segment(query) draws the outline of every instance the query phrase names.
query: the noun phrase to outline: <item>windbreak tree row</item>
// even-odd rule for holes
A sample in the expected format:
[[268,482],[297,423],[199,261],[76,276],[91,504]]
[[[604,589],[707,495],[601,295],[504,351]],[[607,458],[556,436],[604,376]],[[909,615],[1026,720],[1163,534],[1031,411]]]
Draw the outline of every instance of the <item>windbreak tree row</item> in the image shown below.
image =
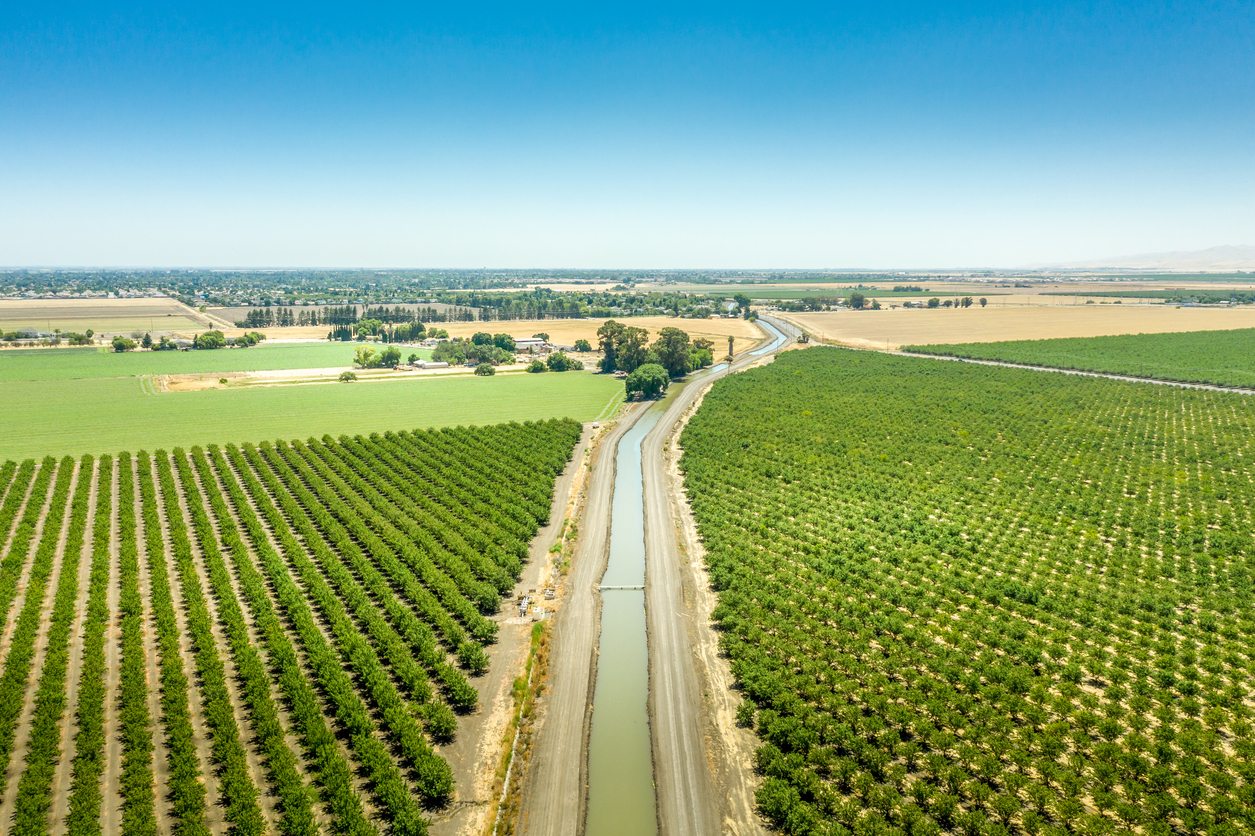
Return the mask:
[[772,365],[716,383],[683,434],[682,469],[719,602],[713,616],[743,699],[738,718],[761,738],[752,767],[761,775],[758,806],[775,826],[787,833],[1026,834],[1238,834],[1255,826],[1255,753],[1251,725],[1255,640],[1252,493],[1255,403],[1243,396],[821,348],[781,355]]

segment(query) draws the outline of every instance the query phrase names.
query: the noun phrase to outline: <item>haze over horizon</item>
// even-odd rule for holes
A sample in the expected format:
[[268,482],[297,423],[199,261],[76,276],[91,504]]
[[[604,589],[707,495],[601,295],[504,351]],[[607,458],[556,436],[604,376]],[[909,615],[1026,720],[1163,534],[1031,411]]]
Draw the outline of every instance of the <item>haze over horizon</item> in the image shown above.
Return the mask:
[[793,266],[892,269],[1060,264],[1251,243],[1255,165],[1249,140],[1255,125],[1255,7],[1218,1],[1205,4],[906,4],[828,7],[715,5],[376,8],[223,4],[173,13],[159,4],[8,6],[0,14],[0,265],[496,267],[628,265],[641,268]]

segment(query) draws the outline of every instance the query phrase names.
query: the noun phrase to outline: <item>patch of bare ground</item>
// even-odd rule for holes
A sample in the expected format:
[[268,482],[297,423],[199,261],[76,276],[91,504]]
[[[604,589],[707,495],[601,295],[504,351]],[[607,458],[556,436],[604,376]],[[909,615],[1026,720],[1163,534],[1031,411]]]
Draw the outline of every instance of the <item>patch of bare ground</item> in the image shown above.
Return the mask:
[[203,373],[158,375],[154,376],[154,382],[158,392],[191,391],[225,388],[228,384],[221,381],[240,381],[251,377],[247,372],[217,372],[210,374]]
[[[313,687],[320,700],[320,705],[327,727],[335,732],[340,752],[352,769],[354,790],[360,800],[365,816],[374,822],[377,813],[370,788],[368,774],[357,759],[348,743],[348,736],[328,698],[319,677],[315,675],[309,664],[307,653],[278,600],[272,584],[267,583],[266,587],[273,607],[281,622],[297,656],[302,672]],[[246,492],[249,506],[256,515],[266,534],[268,544],[278,555],[282,555],[282,549],[265,516],[258,510],[256,498],[250,492]],[[314,622],[326,640],[331,643],[332,638],[324,623],[320,620],[316,609],[311,608]],[[228,458],[227,466],[237,481],[243,484],[240,474],[235,472],[234,466]],[[261,564],[250,546],[250,553],[254,558],[256,566]],[[294,576],[292,581],[304,591]]]
[[704,550],[684,489],[683,475],[678,466],[680,456],[679,435],[704,398],[704,392],[684,414],[671,434],[664,453],[669,495],[681,553],[681,580],[686,607],[692,614],[689,631],[702,697],[703,734],[709,763],[715,782],[723,833],[735,836],[766,836],[768,830],[757,814],[754,793],[759,783],[751,770],[753,754],[758,744],[752,732],[737,725],[736,712],[739,702],[729,662],[719,651],[719,635],[712,625],[711,614],[718,601],[704,564]]
[[[436,836],[470,836],[487,832],[496,814],[496,804],[502,789],[498,768],[511,741],[506,736],[514,708],[513,683],[524,670],[531,640],[532,620],[507,617],[514,606],[514,599],[503,602],[507,612],[496,617],[500,627],[496,643],[490,650],[491,665],[483,676],[470,680],[480,694],[477,711],[460,717],[457,735],[451,743],[436,748],[453,769],[456,795],[454,803],[434,820],[430,832]],[[576,519],[576,510],[587,472],[585,458],[592,432],[587,426],[565,469],[556,481],[548,523],[539,529],[529,545],[529,559],[514,590],[516,595],[554,583],[550,549],[566,529],[566,521]],[[521,764],[515,763],[514,774],[517,782]]]
[[[212,594],[205,563],[205,558],[198,538],[190,536],[192,563],[202,590],[209,616],[211,633],[224,669],[224,681],[252,781],[258,792],[258,802],[268,827],[273,828],[277,821],[276,802],[260,760],[258,743],[244,699],[230,646],[223,632],[218,613],[218,602]],[[192,518],[187,496],[187,489],[182,483],[172,456],[171,464],[174,474],[178,504],[186,524],[190,527]]]
[[92,542],[90,534],[97,510],[101,479],[112,479],[112,472],[102,473],[98,461],[94,463],[94,471],[91,483],[86,531],[80,557],[77,585],[79,591],[78,604],[70,634],[71,639],[66,677],[66,702],[60,730],[59,750],[62,754],[55,767],[52,789],[53,804],[50,816],[51,836],[60,836],[65,833],[69,807],[69,799],[72,777],[73,741],[78,729],[76,717],[78,695],[82,666],[83,646],[80,640],[87,615],[87,600],[91,570]]
[[98,340],[115,333],[129,333],[136,330],[163,334],[174,328],[209,328],[215,323],[208,317],[168,296],[118,299],[99,298],[85,299],[0,299],[0,329],[7,331],[34,326],[82,332],[88,328],[94,329]]
[[[169,752],[163,731],[159,665],[155,618],[152,605],[152,583],[148,560],[161,558],[148,556],[146,541],[143,533],[142,500],[138,478],[132,478],[133,515],[136,523],[137,573],[138,590],[144,606],[143,645],[147,683],[146,694],[149,716],[152,723],[154,798],[154,813],[158,834],[170,834],[173,825],[168,801],[170,774]],[[119,690],[107,693],[106,699],[113,704],[121,697]],[[115,530],[112,548],[118,548],[117,535]],[[127,464],[134,470],[138,466],[133,461]]]
[[[295,755],[296,767],[302,778],[308,784],[313,785],[314,779],[307,753],[300,744],[299,734],[294,730],[288,703],[280,692],[276,695],[275,704],[280,724],[290,748]],[[221,475],[211,468],[214,477],[214,485],[205,486],[198,472],[196,477],[204,492],[206,488],[222,492],[227,505],[228,519],[220,519],[214,515],[212,507],[207,505],[206,510],[220,535],[225,526],[234,526],[248,550],[249,557],[255,561],[256,557],[237,515],[237,511],[231,505],[229,496],[221,481]],[[260,648],[262,644],[256,629],[254,613],[240,589],[237,569],[228,559],[227,568],[233,591],[241,605],[241,609],[248,631],[251,643]],[[320,829],[326,829],[331,819],[322,805],[315,805],[315,816]],[[272,689],[277,692],[278,686],[271,671]],[[334,726],[324,712],[324,720],[330,728]],[[267,654],[263,651],[263,659],[267,659]]]
[[195,747],[200,770],[206,787],[206,824],[215,836],[225,836],[229,829],[220,800],[220,783],[212,757],[211,742],[202,702],[191,639],[188,633],[181,584],[177,571],[169,557],[171,551],[170,522],[165,513],[165,503],[161,500],[162,488],[157,474],[156,457],[150,458],[151,474],[158,495],[157,508],[163,540],[163,554],[156,557],[166,563],[179,641],[181,664],[189,682],[187,692],[190,721],[195,735]]
[[[64,563],[65,549],[71,515],[66,511],[58,534],[56,547],[40,611],[41,615],[32,653],[30,669],[21,699],[23,707],[16,726],[13,747],[7,767],[7,781],[3,798],[0,802],[0,821],[8,822],[13,820],[21,773],[24,768],[29,746],[32,717],[35,709],[34,694],[46,655],[51,622],[51,610]],[[72,505],[75,493],[83,488],[76,479],[81,466],[77,461],[73,467],[73,483],[66,499],[68,510]],[[25,603],[15,605],[14,610],[20,612]]]

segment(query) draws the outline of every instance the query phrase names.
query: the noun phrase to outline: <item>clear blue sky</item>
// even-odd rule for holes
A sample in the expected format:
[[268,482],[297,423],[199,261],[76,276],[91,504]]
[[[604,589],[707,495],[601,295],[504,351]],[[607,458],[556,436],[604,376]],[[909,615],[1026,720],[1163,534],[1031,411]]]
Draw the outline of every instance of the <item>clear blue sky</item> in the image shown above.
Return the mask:
[[1002,266],[1255,242],[1255,6],[1247,2],[1019,4],[645,4],[360,6],[354,3],[151,5],[8,3],[0,5],[0,265],[672,267],[913,267]]

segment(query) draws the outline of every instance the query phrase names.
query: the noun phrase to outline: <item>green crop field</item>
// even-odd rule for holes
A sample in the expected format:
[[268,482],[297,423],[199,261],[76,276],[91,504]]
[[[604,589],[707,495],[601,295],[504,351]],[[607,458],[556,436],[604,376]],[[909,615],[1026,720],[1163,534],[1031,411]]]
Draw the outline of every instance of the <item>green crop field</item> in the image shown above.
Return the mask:
[[3,384],[8,419],[0,424],[0,460],[49,455],[59,456],[184,445],[252,441],[378,431],[386,429],[451,426],[569,417],[581,421],[594,420],[623,396],[623,383],[607,375],[570,372],[561,374],[474,376],[217,389],[155,394],[146,378],[85,379],[68,384],[62,381],[22,381]]
[[[79,379],[159,374],[185,374],[338,367],[352,366],[354,352],[361,344],[338,342],[311,342],[263,345],[245,349],[234,348],[205,351],[140,351],[117,353],[107,350],[46,348],[0,349],[0,382]],[[430,350],[407,345],[398,345],[404,359],[414,352],[424,359],[430,359]],[[384,346],[372,345],[378,350]]]
[[1255,751],[1251,722],[1255,680],[1255,543],[1250,484],[1255,476],[1255,401],[1248,396],[825,348],[781,354],[773,364],[717,382],[685,430],[681,464],[719,602],[713,614],[744,701],[737,717],[761,738],[751,766],[763,777],[756,799],[767,818],[788,834],[1043,834],[1245,834],[1255,825]]
[[903,346],[905,351],[1126,375],[1171,381],[1209,384],[1232,387],[1255,387],[1255,329],[1127,335],[1087,338],[1072,338],[944,345]]

